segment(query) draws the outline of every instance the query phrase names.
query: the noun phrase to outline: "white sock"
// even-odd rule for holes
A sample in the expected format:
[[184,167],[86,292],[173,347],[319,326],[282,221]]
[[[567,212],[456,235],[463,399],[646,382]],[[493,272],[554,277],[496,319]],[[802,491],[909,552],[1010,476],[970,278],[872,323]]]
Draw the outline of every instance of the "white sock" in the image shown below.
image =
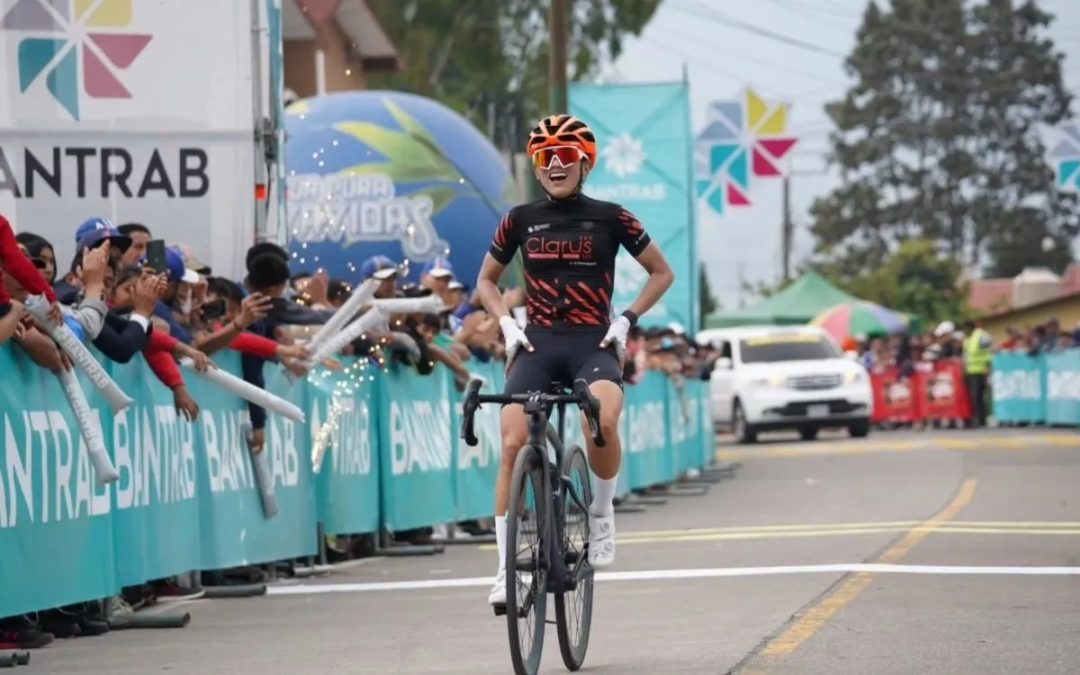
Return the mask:
[[593,515],[602,517],[611,516],[614,512],[613,502],[617,488],[618,474],[610,479],[602,479],[596,476],[595,485],[595,490],[592,502],[590,506],[590,510]]
[[495,530],[497,542],[498,558],[498,571],[505,569],[507,530],[507,520],[505,515],[503,516],[495,516]]

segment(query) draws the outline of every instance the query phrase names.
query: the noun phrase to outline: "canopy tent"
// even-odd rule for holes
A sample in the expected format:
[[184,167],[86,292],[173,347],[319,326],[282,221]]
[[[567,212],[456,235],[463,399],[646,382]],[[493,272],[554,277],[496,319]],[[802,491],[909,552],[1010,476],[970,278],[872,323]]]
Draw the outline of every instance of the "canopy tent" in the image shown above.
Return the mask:
[[704,324],[706,328],[724,328],[748,325],[800,325],[808,323],[821,312],[840,303],[857,299],[836,287],[816,272],[810,271],[785,289],[753,306],[727,312],[716,313],[705,317]]

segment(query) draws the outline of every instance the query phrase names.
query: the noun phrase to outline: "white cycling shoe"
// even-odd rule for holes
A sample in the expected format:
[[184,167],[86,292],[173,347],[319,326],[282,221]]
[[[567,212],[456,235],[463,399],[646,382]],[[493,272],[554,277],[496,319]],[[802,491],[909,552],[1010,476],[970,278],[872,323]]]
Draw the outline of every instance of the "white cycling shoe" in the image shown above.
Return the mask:
[[614,515],[604,516],[592,515],[589,520],[589,563],[593,569],[602,570],[612,565],[615,559],[615,530]]
[[499,568],[494,584],[489,593],[488,600],[489,604],[493,606],[505,606],[507,597],[506,584],[506,572],[505,568]]

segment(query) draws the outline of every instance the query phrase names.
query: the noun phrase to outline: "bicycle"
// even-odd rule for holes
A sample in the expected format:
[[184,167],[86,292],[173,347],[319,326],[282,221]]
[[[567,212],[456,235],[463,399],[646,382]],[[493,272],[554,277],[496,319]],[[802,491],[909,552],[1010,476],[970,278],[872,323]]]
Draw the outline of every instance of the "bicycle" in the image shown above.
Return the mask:
[[[594,571],[588,562],[589,508],[592,497],[589,468],[584,451],[576,445],[564,449],[565,405],[577,404],[588,421],[592,437],[600,448],[606,444],[599,424],[600,402],[592,396],[585,381],[578,379],[569,395],[561,387],[556,394],[480,395],[480,381],[471,381],[466,391],[461,437],[471,446],[478,444],[473,427],[475,411],[484,403],[523,405],[528,419],[529,438],[515,458],[507,520],[507,545],[506,556],[507,594],[505,607],[495,607],[495,615],[506,615],[512,660],[516,675],[532,675],[538,671],[542,653],[548,592],[555,595],[556,623],[562,660],[569,671],[577,671],[584,663],[591,627]],[[550,409],[558,405],[558,433],[549,422]]]

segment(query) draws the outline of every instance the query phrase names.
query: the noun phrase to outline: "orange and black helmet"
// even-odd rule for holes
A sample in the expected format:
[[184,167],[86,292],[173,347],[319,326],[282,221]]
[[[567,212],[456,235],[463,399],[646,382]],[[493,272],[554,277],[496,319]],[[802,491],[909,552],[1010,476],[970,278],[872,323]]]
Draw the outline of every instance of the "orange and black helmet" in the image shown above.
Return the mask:
[[582,120],[564,113],[546,117],[530,132],[526,149],[527,155],[531,157],[536,151],[546,147],[565,146],[577,147],[587,158],[591,166],[596,166],[597,148],[595,136],[589,127]]

